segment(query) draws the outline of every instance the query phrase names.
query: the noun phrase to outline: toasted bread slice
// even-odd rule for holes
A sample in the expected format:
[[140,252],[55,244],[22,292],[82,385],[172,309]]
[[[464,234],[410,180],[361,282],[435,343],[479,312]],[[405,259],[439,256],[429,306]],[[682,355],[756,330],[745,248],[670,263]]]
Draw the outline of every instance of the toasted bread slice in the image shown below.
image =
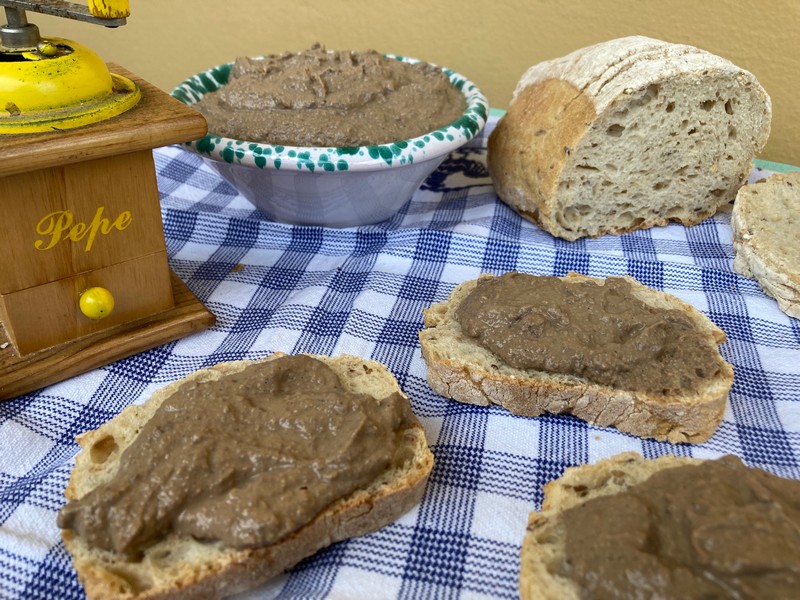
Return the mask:
[[[92,599],[119,598],[127,599],[218,598],[251,588],[277,575],[318,550],[335,542],[374,531],[397,519],[420,501],[434,461],[421,426],[417,420],[402,435],[403,445],[398,454],[402,459],[368,486],[336,501],[308,523],[275,544],[245,549],[232,549],[219,542],[205,542],[172,534],[145,549],[139,561],[111,551],[91,547],[71,529],[63,530],[63,538],[88,597]],[[145,404],[131,406],[98,429],[79,436],[80,451],[65,494],[69,500],[80,498],[110,479],[117,470],[122,453],[133,442],[141,427],[182,383],[216,380],[238,372],[255,361],[234,361],[200,370],[159,390]],[[401,390],[388,368],[378,363],[351,356],[330,357],[314,356],[333,369],[346,391],[366,394],[379,399]],[[263,360],[272,360],[281,354],[277,354]]]
[[787,598],[796,596],[800,558],[797,501],[800,481],[782,478],[759,468],[750,468],[732,454],[715,460],[665,455],[650,460],[632,451],[596,462],[566,469],[561,477],[545,485],[541,512],[531,512],[521,546],[519,588],[522,600],[576,600],[580,598]]
[[780,309],[791,317],[800,318],[800,246],[797,242],[797,233],[800,226],[800,172],[771,175],[765,180],[742,187],[738,192],[731,216],[731,225],[733,230],[734,268],[738,273],[757,281],[766,294],[776,299]]
[[524,600],[578,600],[581,596],[580,589],[568,575],[564,566],[564,548],[565,534],[560,516],[565,511],[594,498],[623,491],[645,480],[661,469],[699,463],[699,459],[666,455],[650,461],[633,452],[627,452],[594,464],[568,468],[561,477],[546,484],[541,512],[532,512],[529,517],[527,529],[523,539],[520,557],[520,576],[519,581],[520,597]]
[[[537,416],[546,413],[570,413],[595,425],[610,426],[637,436],[672,442],[704,442],[712,435],[720,423],[733,380],[733,367],[721,358],[717,345],[725,342],[726,334],[696,308],[672,295],[649,288],[627,277],[630,283],[633,297],[658,309],[679,311],[687,316],[705,340],[707,351],[718,357],[719,369],[717,376],[707,380],[699,391],[688,390],[667,396],[641,391],[615,388],[572,375],[514,368],[464,333],[456,316],[459,305],[477,285],[477,280],[468,281],[457,287],[446,301],[431,305],[424,313],[424,328],[419,334],[423,357],[427,364],[427,380],[433,390],[456,401],[486,406],[497,403],[516,415]],[[606,281],[572,273],[562,279],[567,282],[594,281],[601,286]]]

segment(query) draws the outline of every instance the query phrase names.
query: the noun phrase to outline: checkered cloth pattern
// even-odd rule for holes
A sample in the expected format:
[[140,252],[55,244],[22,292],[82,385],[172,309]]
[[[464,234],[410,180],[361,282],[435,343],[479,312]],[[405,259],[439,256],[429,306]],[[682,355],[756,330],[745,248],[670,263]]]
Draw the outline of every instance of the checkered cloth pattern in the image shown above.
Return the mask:
[[[55,523],[77,447],[74,437],[111,419],[129,404],[143,402],[154,390],[197,369],[228,360],[261,358],[274,352],[360,355],[383,362],[394,373],[424,426],[436,463],[420,506],[374,534],[332,545],[244,598],[516,598],[520,545],[529,512],[541,506],[543,484],[568,468],[634,449],[648,458],[667,453],[715,458],[727,453],[785,477],[800,478],[800,321],[788,318],[755,282],[734,274],[729,213],[723,212],[690,229],[675,225],[575,242],[557,240],[518,216],[495,196],[486,168],[486,137],[496,121],[494,117],[480,137],[450,155],[395,217],[377,225],[344,229],[284,225],[268,221],[194,155],[176,146],[154,151],[171,268],[218,318],[215,327],[49,387],[0,404],[0,598],[83,598],[83,594]],[[445,299],[456,284],[487,272],[499,274],[514,269],[535,274],[562,275],[572,270],[592,276],[630,275],[649,286],[672,293],[699,308],[729,334],[720,352],[735,367],[735,380],[721,427],[707,443],[690,446],[643,440],[566,416],[516,417],[502,409],[463,405],[430,391],[417,337],[424,307]],[[754,168],[751,180],[770,174]]]

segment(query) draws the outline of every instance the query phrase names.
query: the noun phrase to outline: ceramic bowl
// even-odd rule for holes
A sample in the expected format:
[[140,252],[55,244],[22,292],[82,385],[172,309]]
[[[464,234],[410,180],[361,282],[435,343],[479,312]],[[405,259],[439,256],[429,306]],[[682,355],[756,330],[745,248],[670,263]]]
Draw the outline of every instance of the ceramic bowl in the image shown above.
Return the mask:
[[[392,217],[411,197],[421,184],[438,166],[447,155],[476,136],[485,125],[489,109],[486,98],[477,87],[465,77],[447,69],[443,69],[453,85],[462,92],[466,100],[466,109],[458,119],[446,126],[418,137],[379,145],[341,148],[280,146],[221,137],[211,132],[203,138],[183,145],[201,156],[205,162],[270,219],[283,223],[343,227],[377,223]],[[233,62],[227,63],[198,74],[186,80],[171,92],[174,97],[189,106],[197,102],[206,94],[218,89],[227,83]],[[401,61],[415,63],[418,59],[386,55]]]

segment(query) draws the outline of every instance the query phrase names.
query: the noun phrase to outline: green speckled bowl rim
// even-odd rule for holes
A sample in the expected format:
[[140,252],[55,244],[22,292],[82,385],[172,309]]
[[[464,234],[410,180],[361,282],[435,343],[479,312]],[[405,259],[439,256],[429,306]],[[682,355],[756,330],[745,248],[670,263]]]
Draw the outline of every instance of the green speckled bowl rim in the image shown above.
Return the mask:
[[[251,142],[224,137],[211,133],[200,139],[183,143],[186,147],[204,157],[222,162],[286,171],[330,172],[382,170],[389,167],[406,165],[444,156],[478,135],[487,121],[489,109],[487,99],[474,83],[452,70],[441,68],[454,86],[465,95],[466,109],[460,117],[448,125],[421,136],[391,143],[368,146],[334,148],[285,146]],[[229,62],[193,76],[183,82],[172,91],[171,95],[186,105],[191,105],[199,101],[204,94],[218,89],[227,83],[233,63]],[[392,54],[385,54],[390,58],[413,64],[421,60]]]

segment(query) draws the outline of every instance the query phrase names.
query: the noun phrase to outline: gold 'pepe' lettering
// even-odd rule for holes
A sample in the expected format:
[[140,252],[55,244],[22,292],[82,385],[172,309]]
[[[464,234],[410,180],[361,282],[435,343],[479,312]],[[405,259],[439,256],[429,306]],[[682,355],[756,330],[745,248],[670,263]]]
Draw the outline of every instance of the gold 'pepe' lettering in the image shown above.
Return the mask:
[[99,205],[92,219],[89,223],[77,220],[70,210],[55,211],[42,218],[36,225],[36,233],[47,238],[34,241],[34,246],[40,250],[47,250],[53,248],[61,241],[81,242],[85,240],[84,249],[86,253],[90,251],[98,234],[107,235],[114,230],[122,231],[132,223],[133,217],[131,211],[123,211],[113,221],[104,216],[104,207]]

